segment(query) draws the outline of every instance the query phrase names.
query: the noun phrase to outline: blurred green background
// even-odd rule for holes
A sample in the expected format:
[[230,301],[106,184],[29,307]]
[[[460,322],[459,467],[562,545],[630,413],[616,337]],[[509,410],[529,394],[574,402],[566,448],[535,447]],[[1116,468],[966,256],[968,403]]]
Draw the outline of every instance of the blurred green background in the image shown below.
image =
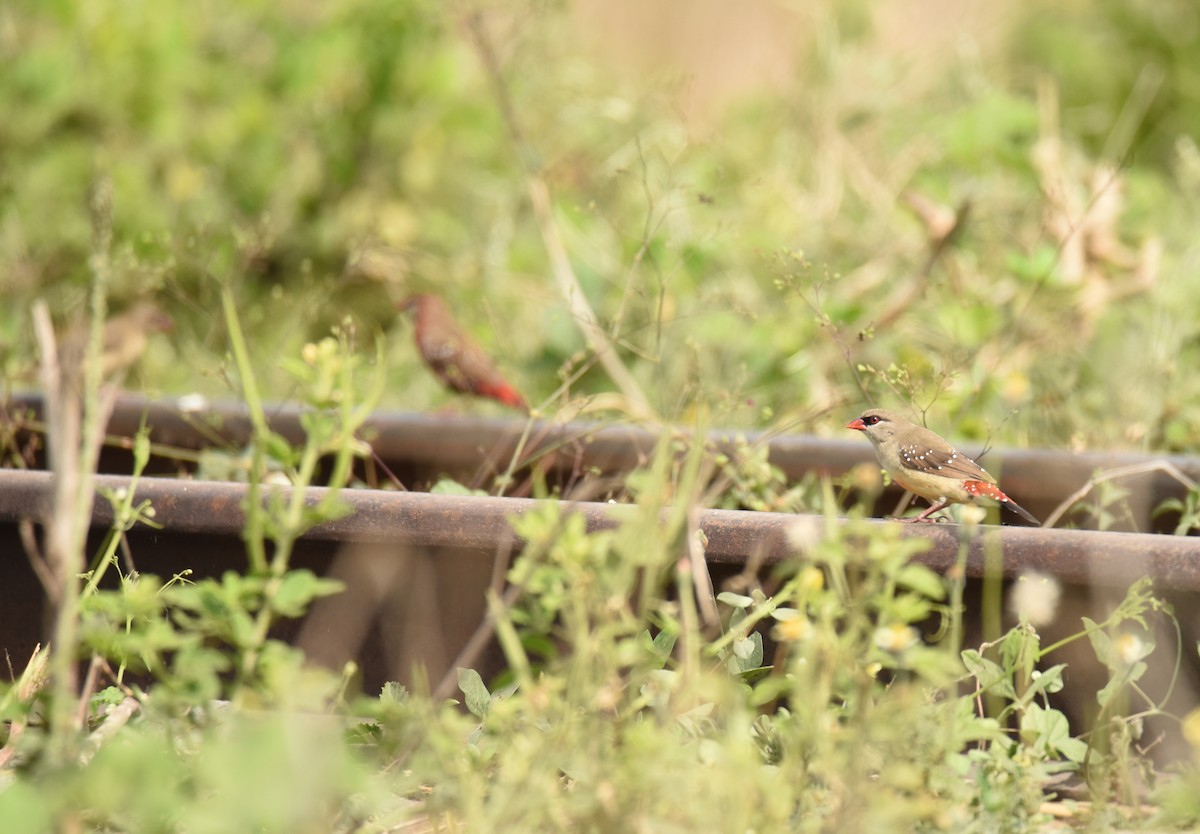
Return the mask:
[[[527,185],[541,176],[553,195],[553,219],[588,299],[662,418],[727,426],[834,432],[866,402],[928,414],[929,425],[1007,444],[1190,451],[1200,436],[1200,292],[1197,208],[1200,191],[1200,6],[1189,0],[1100,0],[1051,4],[890,0],[839,2],[521,2],[482,4],[369,0],[169,3],[21,1],[0,8],[0,347],[9,388],[33,386],[29,303],[44,296],[64,322],[85,307],[92,240],[87,194],[100,177],[111,179],[115,201],[113,308],[152,293],[177,319],[126,383],[153,393],[234,396],[218,302],[221,286],[234,286],[269,396],[286,400],[290,383],[276,362],[350,315],[364,350],[381,333],[392,382],[386,406],[422,410],[445,407],[501,412],[445,393],[417,360],[408,325],[396,322],[390,303],[410,291],[438,291],[544,414],[575,414],[613,383],[596,367],[563,391],[562,378],[587,359],[587,345],[553,279]],[[520,141],[512,141],[496,89],[471,33],[476,21],[494,49]]]

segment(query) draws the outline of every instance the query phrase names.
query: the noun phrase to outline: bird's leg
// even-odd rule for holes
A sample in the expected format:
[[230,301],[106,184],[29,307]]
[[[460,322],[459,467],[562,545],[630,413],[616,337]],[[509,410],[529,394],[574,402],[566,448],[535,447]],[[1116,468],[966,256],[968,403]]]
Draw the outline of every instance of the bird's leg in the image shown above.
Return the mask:
[[929,517],[932,515],[944,509],[951,503],[946,499],[942,499],[941,501],[934,504],[916,517],[900,519],[901,521],[909,523],[923,522],[928,523],[932,523],[936,520]]

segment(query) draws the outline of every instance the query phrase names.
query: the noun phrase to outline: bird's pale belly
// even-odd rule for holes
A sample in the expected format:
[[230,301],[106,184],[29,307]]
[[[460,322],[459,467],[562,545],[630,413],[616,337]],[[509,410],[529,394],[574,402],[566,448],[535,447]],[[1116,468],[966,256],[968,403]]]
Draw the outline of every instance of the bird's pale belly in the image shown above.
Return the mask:
[[945,499],[959,503],[971,502],[974,498],[964,487],[964,482],[958,479],[929,474],[909,471],[898,477],[894,472],[890,473],[894,481],[905,489],[932,502],[936,502]]

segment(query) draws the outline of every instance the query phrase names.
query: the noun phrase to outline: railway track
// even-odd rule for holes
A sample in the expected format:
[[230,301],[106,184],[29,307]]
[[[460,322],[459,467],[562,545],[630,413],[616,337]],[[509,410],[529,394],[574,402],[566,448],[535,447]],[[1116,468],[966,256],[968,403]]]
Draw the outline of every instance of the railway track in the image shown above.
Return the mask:
[[[515,460],[517,470],[538,464],[561,485],[578,480],[583,472],[591,477],[618,476],[648,462],[663,434],[636,426],[587,423],[557,423],[451,415],[432,416],[401,412],[378,412],[363,428],[379,461],[406,487],[420,491],[444,475],[472,487],[489,487]],[[1122,471],[1128,512],[1112,518],[1112,531],[1169,531],[1175,523],[1171,513],[1155,518],[1152,511],[1168,498],[1183,498],[1188,491],[1180,476],[1200,483],[1200,458],[1124,453],[994,449],[981,459],[992,472],[1001,474],[1005,491],[1043,520],[1087,485],[1096,473]],[[128,441],[145,421],[156,447],[147,474],[196,474],[196,458],[182,453],[213,449],[234,452],[248,444],[252,430],[244,406],[234,403],[188,405],[184,401],[152,400],[127,394],[118,400],[107,431],[112,441],[102,453],[99,471],[114,474],[128,473],[133,462]],[[862,439],[715,431],[704,436],[710,450],[732,455],[765,443],[769,461],[793,482],[813,473],[834,477],[846,475],[856,464],[876,464],[872,449]],[[34,433],[43,410],[40,395],[29,394],[12,397],[0,413],[0,420],[15,421],[18,445]],[[268,412],[271,428],[293,444],[303,440],[299,408],[281,404]],[[893,489],[882,497],[878,508],[884,513],[901,493]],[[976,458],[981,450],[963,446],[963,451]],[[38,457],[30,465],[42,465]]]
[[[419,665],[435,680],[454,664],[484,616],[484,591],[492,583],[495,557],[520,550],[508,520],[536,506],[529,498],[441,495],[418,491],[445,475],[472,486],[492,486],[507,469],[525,473],[535,466],[565,493],[588,479],[619,481],[623,474],[650,461],[661,434],[636,427],[379,413],[365,427],[380,466],[408,490],[343,489],[351,514],[313,529],[299,543],[293,563],[345,581],[347,592],[318,602],[304,620],[281,624],[279,635],[300,645],[314,660],[336,666],[357,658],[367,689],[393,678],[408,682]],[[244,484],[196,479],[206,454],[235,458],[250,439],[250,423],[242,407],[227,404],[195,409],[128,396],[117,401],[96,485],[110,489],[129,488],[130,439],[145,421],[155,445],[149,473],[136,484],[136,498],[152,501],[161,529],[135,528],[126,535],[138,569],[166,577],[187,569],[206,576],[245,568],[242,541]],[[970,532],[957,524],[906,525],[902,533],[929,541],[918,560],[941,572],[953,567],[967,535],[968,606],[979,599],[980,578],[999,555],[1005,578],[1033,570],[1065,584],[1061,631],[1078,630],[1079,616],[1101,618],[1135,578],[1149,575],[1180,612],[1185,645],[1195,645],[1198,627],[1191,616],[1200,598],[1200,538],[1149,533],[981,526]],[[1171,518],[1154,519],[1151,512],[1164,498],[1185,496],[1184,479],[1200,480],[1200,459],[997,449],[986,458],[990,470],[999,471],[1008,494],[1043,518],[1089,482],[1096,472],[1121,467],[1133,473],[1124,483],[1132,498],[1125,522],[1145,530],[1172,526]],[[18,527],[22,519],[42,518],[52,487],[49,473],[34,468],[0,470],[0,545],[9,556],[0,588],[0,645],[15,657],[25,655],[41,637],[45,613],[40,585],[22,554]],[[696,519],[707,540],[705,556],[717,586],[751,566],[767,568],[790,554],[789,532],[796,524],[824,524],[818,517],[730,510],[701,510]],[[791,482],[814,473],[837,478],[874,459],[870,446],[860,441],[800,436],[768,437],[716,431],[703,439],[711,451],[738,454],[758,443],[768,445],[769,459]],[[40,467],[40,398],[23,395],[4,405],[13,448],[26,449],[26,464]],[[630,508],[598,501],[566,502],[593,529],[613,527]],[[283,405],[270,411],[272,428],[290,441],[301,441],[300,410]],[[93,510],[94,549],[112,520],[108,502],[98,499]],[[1185,663],[1181,699],[1200,691],[1200,667]],[[495,650],[475,663],[484,673],[499,671],[502,662]],[[1088,667],[1085,660],[1071,659],[1077,677],[1102,673]],[[893,508],[898,493],[886,493],[876,507],[883,513]],[[1043,639],[1055,640],[1057,626],[1050,626]],[[316,501],[322,489],[310,488],[308,499]]]
[[[928,549],[914,560],[944,572],[956,563],[964,537],[968,546],[966,569],[968,577],[984,576],[988,547],[1000,547],[1006,577],[1033,570],[1068,583],[1122,587],[1143,575],[1172,590],[1200,591],[1200,538],[1022,527],[1002,528],[982,525],[970,532],[957,524],[905,525],[903,535],[928,540]],[[537,507],[539,500],[354,489],[339,492],[351,511],[343,518],[316,526],[303,537],[314,550],[346,544],[386,545],[401,548],[448,548],[490,557],[501,547],[520,550],[522,543],[514,538],[508,521]],[[224,539],[236,547],[244,525],[243,505],[249,488],[243,484],[142,477],[135,485],[128,476],[102,475],[95,481],[99,490],[134,490],[135,503],[149,500],[156,510],[155,520],[163,529],[146,535],[194,535]],[[788,534],[798,525],[823,526],[823,517],[733,510],[702,510],[697,514],[698,527],[706,537],[705,558],[711,565],[742,566],[752,558],[764,565],[772,565],[795,553]],[[53,480],[49,472],[11,470],[0,473],[0,525],[16,525],[21,519],[42,517],[52,498]],[[566,502],[567,512],[582,515],[589,531],[615,528],[631,507],[597,502]],[[113,520],[112,506],[98,498],[93,509],[92,526],[106,530]],[[326,489],[309,487],[306,500],[315,506]],[[875,520],[881,526],[896,522]]]

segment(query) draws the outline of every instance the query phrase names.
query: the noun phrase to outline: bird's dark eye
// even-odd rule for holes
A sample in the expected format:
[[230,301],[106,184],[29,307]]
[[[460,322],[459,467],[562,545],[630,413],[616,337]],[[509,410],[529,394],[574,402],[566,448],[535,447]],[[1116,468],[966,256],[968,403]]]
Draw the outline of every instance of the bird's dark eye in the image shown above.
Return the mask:
[[862,419],[864,423],[868,426],[876,425],[880,421],[880,417],[877,415],[871,415],[869,416],[864,416]]

